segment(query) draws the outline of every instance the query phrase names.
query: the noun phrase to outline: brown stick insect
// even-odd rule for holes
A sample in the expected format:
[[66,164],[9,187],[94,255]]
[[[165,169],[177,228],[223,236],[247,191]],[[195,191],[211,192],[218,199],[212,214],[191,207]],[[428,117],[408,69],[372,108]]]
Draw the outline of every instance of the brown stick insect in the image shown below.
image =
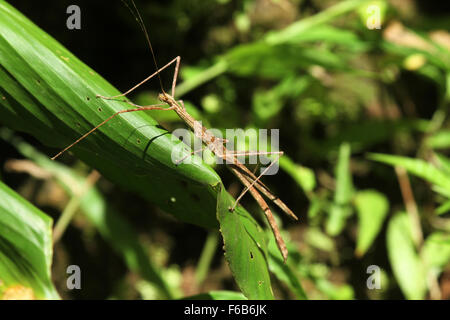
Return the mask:
[[[116,96],[110,97],[103,96],[98,94],[97,98],[108,100],[119,100],[132,106],[135,108],[122,110],[115,113],[93,128],[53,157],[52,161],[87,137],[96,130],[117,116],[123,113],[151,110],[174,110],[190,129],[194,131],[194,135],[198,138],[214,153],[216,157],[221,158],[226,161],[230,170],[242,183],[245,187],[235,202],[233,206],[229,208],[230,212],[234,211],[239,201],[245,193],[249,192],[257,202],[263,211],[275,236],[277,245],[285,261],[286,261],[288,253],[287,249],[276,222],[271,211],[262,194],[277,205],[280,209],[288,215],[297,220],[296,215],[276,196],[271,192],[267,186],[260,181],[261,177],[274,165],[283,154],[283,151],[271,152],[258,152],[253,151],[247,152],[231,151],[226,148],[224,144],[227,140],[215,136],[205,127],[199,122],[194,119],[187,111],[182,100],[175,100],[175,92],[180,64],[181,57],[179,55],[161,68],[158,68],[153,48],[142,18],[133,0],[131,0],[133,8],[126,2],[122,0],[138,22],[146,38],[157,71],[152,74],[124,93]],[[156,76],[159,80],[162,93],[157,96],[161,103],[153,105],[142,106],[135,104],[128,100],[119,98],[126,96],[140,86],[151,79]],[[267,155],[274,154],[278,155],[277,159],[273,161],[257,176],[242,163],[239,161],[238,156],[262,155]],[[175,68],[172,82],[171,93],[169,94],[164,90],[160,74],[164,70],[175,63]],[[194,151],[193,154],[199,151]]]

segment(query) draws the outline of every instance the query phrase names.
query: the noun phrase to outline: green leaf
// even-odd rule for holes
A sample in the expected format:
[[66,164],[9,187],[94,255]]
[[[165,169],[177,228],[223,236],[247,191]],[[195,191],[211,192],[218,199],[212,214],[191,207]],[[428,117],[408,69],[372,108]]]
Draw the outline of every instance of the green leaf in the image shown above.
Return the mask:
[[[270,238],[268,246],[269,262],[269,266],[270,270],[279,280],[287,285],[289,289],[293,292],[297,299],[306,300],[307,296],[299,280],[299,275],[297,275],[295,266],[291,263],[291,259],[288,259],[286,264],[280,254],[274,238],[269,234]],[[299,255],[295,245],[294,245],[288,241],[288,237],[284,236],[286,243],[290,256],[295,254]]]
[[313,195],[310,200],[311,202],[308,208],[308,213],[307,215],[313,226],[316,222],[319,218],[319,213],[328,205],[327,201],[313,194]]
[[209,292],[187,297],[184,297],[183,300],[247,300],[243,294],[242,296],[242,293],[230,291],[209,291]]
[[435,210],[436,214],[441,215],[446,213],[450,211],[450,199],[442,204]]
[[[351,48],[365,46],[356,41],[355,37],[350,38],[350,32],[339,31],[323,25],[357,8],[369,0],[346,0],[312,16],[300,20],[280,31],[269,32],[261,41],[235,46],[225,54],[213,68],[248,76],[253,75],[260,75],[264,77],[282,79],[291,75],[293,71],[300,67],[304,68],[314,65],[320,65],[327,68],[348,69],[348,64],[342,56],[326,47],[307,47],[304,42],[323,41],[334,39],[348,46],[352,42]],[[219,73],[210,73],[218,76]]]
[[279,44],[292,41],[296,41],[305,34],[322,24],[329,22],[339,16],[356,9],[368,2],[368,0],[345,0],[347,1],[342,1],[335,5],[315,15],[305,19],[300,20],[292,24],[288,27],[280,31],[277,31],[267,34],[266,41],[271,44]]
[[[270,282],[265,255],[261,255],[261,250],[265,250],[266,245],[262,230],[253,218],[240,206],[232,213],[228,209],[233,202],[231,196],[226,192],[221,194],[221,203],[220,210],[222,210],[221,229],[225,244],[225,255],[232,271],[238,274],[235,278],[243,292],[251,299],[267,299],[273,297],[271,293]],[[140,273],[143,278],[157,286],[163,294],[170,298],[174,295],[143,249],[127,221],[111,208],[95,188],[91,188],[83,198],[81,204],[81,208],[85,214],[98,229],[99,231],[118,253],[122,254],[130,269]],[[4,130],[0,136],[14,144],[23,155],[31,159],[54,175],[60,184],[71,194],[77,189],[81,188],[84,183],[84,179],[65,166],[51,160],[38,152],[30,145],[17,138],[8,137]],[[252,274],[253,278],[245,276],[249,266],[255,266]],[[236,239],[237,234],[235,230],[241,231],[240,238]],[[254,259],[249,259],[251,251]],[[242,242],[249,245],[242,247]],[[248,265],[248,259],[252,262]],[[240,249],[235,251],[234,247]]]
[[[221,181],[215,171],[200,161],[195,161],[191,164],[176,165],[172,158],[173,151],[181,147],[186,155],[190,153],[181,141],[162,128],[146,112],[134,112],[121,115],[109,122],[71,150],[74,154],[110,180],[129,190],[137,193],[183,221],[207,228],[218,228],[218,218],[223,231],[227,260],[239,286],[248,298],[273,298],[266,259],[258,250],[266,251],[261,229],[254,220],[242,207],[231,215],[227,208],[233,204],[232,198],[225,192]],[[30,133],[46,145],[60,148],[69,144],[116,112],[130,106],[119,101],[96,99],[96,95],[113,96],[119,92],[57,42],[4,1],[0,0],[0,90],[0,109],[1,121],[12,128]],[[249,263],[249,251],[241,255],[243,248],[251,249],[255,254],[254,263]],[[238,242],[234,241],[235,231],[240,229]]]
[[349,203],[353,195],[353,189],[352,178],[350,168],[350,160],[351,152],[350,145],[346,143],[343,143],[340,148],[338,162],[336,168],[336,189],[335,196],[334,200],[336,204],[341,205],[345,205]]
[[386,18],[385,19],[387,8],[387,1],[383,0],[372,0],[359,8],[358,11],[362,23],[367,27],[367,23],[375,14],[373,10],[370,10],[374,7],[378,9],[377,15],[376,18],[379,19],[380,24],[383,25]]
[[7,289],[16,285],[20,285],[26,288],[32,289],[33,295],[36,299],[58,299],[59,297],[51,281],[52,243],[52,219],[20,196],[0,181],[0,296],[3,288]]
[[353,300],[355,295],[353,288],[351,286],[347,284],[337,285],[325,279],[318,279],[316,283],[316,285],[318,289],[329,297],[329,299],[336,300]]
[[450,236],[448,233],[438,232],[434,232],[426,238],[422,249],[421,254],[422,259],[426,265],[430,269],[436,269],[440,272],[444,268],[450,263]]
[[292,161],[288,156],[284,155],[284,156],[280,158],[279,162],[281,168],[289,174],[306,193],[311,192],[315,188],[316,182],[315,176],[314,172],[310,169],[306,167],[297,164]]
[[270,278],[267,263],[267,250],[264,232],[252,217],[239,205],[234,212],[230,212],[229,208],[233,203],[232,197],[221,187],[218,199],[217,208],[218,217],[221,226],[220,229],[224,241],[225,257],[227,261],[239,287],[246,297],[250,299],[273,299],[273,294],[270,283]]
[[438,161],[439,167],[440,168],[445,171],[445,172],[449,177],[450,175],[450,159],[443,155],[436,153],[435,154],[435,155]]
[[282,108],[286,105],[285,100],[288,98],[295,98],[302,94],[309,86],[311,82],[311,78],[307,76],[303,76],[301,77],[287,77],[281,80],[279,84],[275,86],[270,90],[267,89],[256,91],[253,97],[252,108],[258,120],[266,122],[271,120],[275,116],[281,112]]
[[445,80],[446,84],[445,89],[445,99],[446,101],[450,101],[450,72],[447,72],[446,75]]
[[425,161],[420,159],[416,159],[400,156],[389,155],[385,154],[378,154],[372,153],[368,155],[369,159],[376,161],[382,162],[394,166],[398,166],[402,167],[406,170],[412,174],[417,176],[445,190],[450,190],[450,175],[447,175],[444,171],[440,170],[433,165]]
[[361,256],[365,254],[372,244],[381,229],[384,220],[388,212],[389,207],[389,203],[384,195],[374,190],[365,190],[356,193],[354,201],[359,221],[359,226],[356,250],[356,255]]
[[[95,98],[97,94],[111,96],[119,94],[119,92],[52,38],[33,24],[4,1],[0,1],[0,96],[5,98],[0,100],[0,121],[17,130],[28,132],[47,145],[61,148],[69,144],[116,112],[129,107],[127,104]],[[84,161],[118,184],[137,192],[163,209],[183,221],[210,228],[219,226],[215,216],[216,198],[212,190],[221,180],[209,166],[201,164],[188,165],[182,164],[178,166],[172,161],[172,151],[178,146],[183,146],[182,142],[163,129],[145,112],[134,112],[122,115],[114,119],[72,149],[75,154]]]
[[413,241],[410,221],[406,213],[398,213],[389,220],[387,232],[387,245],[389,260],[393,270],[394,275],[403,293],[407,299],[423,299],[426,293],[427,289],[426,279],[424,266],[417,253]]
[[336,189],[334,199],[334,203],[332,204],[326,226],[327,233],[334,236],[338,235],[344,229],[346,219],[352,214],[352,210],[350,204],[354,191],[350,169],[350,159],[351,151],[349,143],[343,143],[340,148],[338,162],[336,166]]
[[313,227],[309,227],[305,234],[305,241],[310,245],[321,250],[329,252],[335,251],[336,249],[335,241],[324,233],[318,228]]
[[[448,71],[450,66],[449,63],[449,51],[442,46],[440,46],[433,42],[427,34],[418,32],[402,25],[396,32],[392,32],[391,37],[388,37],[381,42],[381,48],[389,54],[395,54],[406,58],[413,55],[421,55],[426,58],[426,62],[430,64],[431,68],[431,73],[429,68],[424,72],[421,71],[428,68],[428,64],[415,70],[424,75],[428,76],[439,84],[445,83],[445,74],[440,70]],[[408,41],[401,41],[405,38],[411,39]]]
[[295,43],[318,42],[325,42],[329,45],[336,44],[340,45],[345,46],[346,49],[351,49],[357,51],[367,49],[368,45],[359,39],[358,35],[351,31],[338,28],[332,26],[328,24],[324,24],[313,28],[302,34],[296,39]]
[[345,126],[340,127],[338,132],[334,135],[321,142],[318,146],[312,145],[315,153],[326,155],[330,150],[337,150],[344,143],[350,143],[352,151],[355,152],[365,150],[385,141],[389,141],[392,137],[400,134],[417,132],[424,133],[429,129],[430,121],[413,119],[411,120],[382,121],[378,120],[364,120],[353,123],[345,124]]

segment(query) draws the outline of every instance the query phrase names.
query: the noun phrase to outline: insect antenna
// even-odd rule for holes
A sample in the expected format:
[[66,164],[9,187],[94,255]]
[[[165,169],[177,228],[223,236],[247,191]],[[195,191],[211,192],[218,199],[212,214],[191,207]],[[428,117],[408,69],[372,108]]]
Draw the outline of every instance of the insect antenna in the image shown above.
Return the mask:
[[[124,4],[129,10],[139,25],[143,32],[145,36],[148,46],[149,47],[156,70],[159,70],[158,64],[156,58],[153,47],[150,40],[148,32],[146,28],[142,17],[134,1],[135,0],[130,0],[132,4],[133,8],[125,0],[121,0]],[[161,89],[163,94],[166,94],[165,89],[164,91],[162,80],[160,75],[160,71],[157,74]]]

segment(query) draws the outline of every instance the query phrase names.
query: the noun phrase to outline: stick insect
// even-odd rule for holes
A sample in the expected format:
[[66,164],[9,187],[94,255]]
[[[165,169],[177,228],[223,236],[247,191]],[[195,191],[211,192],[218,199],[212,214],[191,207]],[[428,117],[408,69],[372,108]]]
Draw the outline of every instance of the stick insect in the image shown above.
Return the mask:
[[[236,200],[233,206],[229,208],[230,212],[234,211],[240,200],[248,191],[259,205],[266,217],[274,235],[278,247],[285,261],[286,261],[288,253],[287,249],[271,210],[261,193],[267,198],[278,206],[281,210],[294,219],[298,219],[291,209],[269,190],[267,186],[260,181],[261,178],[273,165],[283,155],[283,151],[271,152],[243,152],[227,150],[224,144],[227,140],[215,136],[205,127],[199,122],[194,119],[187,111],[182,100],[175,99],[175,93],[181,59],[179,55],[161,68],[158,67],[154,51],[146,28],[142,18],[133,0],[131,0],[132,8],[125,0],[121,0],[125,5],[129,9],[143,31],[157,71],[152,74],[124,93],[115,96],[109,97],[98,94],[95,97],[106,100],[118,100],[130,105],[134,108],[118,111],[90,130],[68,146],[62,150],[51,159],[54,160],[87,137],[92,133],[111,120],[121,114],[132,112],[154,110],[174,110],[190,129],[194,131],[194,135],[202,141],[216,156],[226,161],[230,170],[241,182],[244,186],[243,190]],[[159,104],[141,106],[133,103],[126,99],[120,99],[126,96],[140,86],[154,77],[158,77],[160,85],[161,92],[158,96]],[[277,159],[273,161],[257,176],[242,163],[238,160],[237,156],[262,155],[274,154],[279,155]],[[175,68],[172,81],[171,93],[169,94],[164,90],[161,78],[160,73],[175,63]],[[203,150],[198,150],[191,153],[191,155],[197,152]]]

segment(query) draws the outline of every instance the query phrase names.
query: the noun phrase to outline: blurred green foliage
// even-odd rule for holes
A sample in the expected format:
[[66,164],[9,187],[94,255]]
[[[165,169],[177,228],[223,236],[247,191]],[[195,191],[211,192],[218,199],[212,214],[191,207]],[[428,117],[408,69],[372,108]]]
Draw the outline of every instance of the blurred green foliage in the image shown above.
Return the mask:
[[[220,230],[231,237],[251,229],[267,243],[267,250],[261,250],[271,274],[261,288],[264,295],[282,299],[449,299],[450,259],[450,125],[448,115],[450,96],[450,12],[443,10],[440,3],[425,4],[421,1],[299,0],[212,0],[192,1],[174,0],[161,2],[137,2],[147,26],[160,66],[179,54],[183,58],[177,96],[184,99],[188,111],[207,126],[217,128],[280,128],[280,149],[286,153],[280,160],[281,173],[263,179],[299,216],[300,224],[278,217],[290,254],[286,265],[281,260],[271,233],[264,234],[249,220],[247,226],[233,216],[218,216],[230,229]],[[264,266],[248,264],[246,250],[255,243],[235,244],[231,253],[239,263],[229,268],[222,250],[222,238],[216,233],[177,222],[154,206],[130,193],[136,189],[102,180],[80,199],[78,211],[62,240],[55,247],[53,274],[55,285],[63,298],[135,298],[154,299],[183,297],[225,299],[249,297],[248,287],[242,287],[251,272]],[[59,26],[64,22],[47,21],[32,10],[32,4],[17,2],[17,8],[121,90],[126,90],[152,72],[153,68],[144,38],[130,13],[119,1],[102,8],[80,2],[85,23],[78,35]],[[2,165],[12,158],[24,158],[43,170],[51,172],[51,178],[32,178],[2,169],[1,180],[57,219],[69,200],[77,195],[62,174],[83,182],[90,172],[86,166],[67,158],[64,165],[48,162],[44,155],[56,151],[43,146],[30,136],[22,133],[23,141],[4,131]],[[64,263],[81,261],[87,270],[104,270],[114,260],[121,268],[110,270],[111,276],[103,279],[87,278],[93,285],[78,293],[66,291]],[[155,80],[132,93],[131,100],[141,105],[153,103],[160,88]],[[182,124],[174,113],[152,112],[151,116],[169,130],[178,128]],[[38,201],[44,187],[57,181],[67,193],[55,200]],[[214,166],[231,195],[240,193],[236,181],[222,166]],[[380,289],[370,289],[367,284],[369,266],[379,266]],[[264,225],[261,210],[246,196],[242,204]],[[0,120],[14,130],[32,124],[9,121],[4,117]],[[379,8],[380,29],[370,29],[377,12]],[[171,75],[169,71],[162,73],[163,84],[169,88]],[[120,180],[120,172],[110,169],[112,180]],[[108,262],[96,256],[90,257],[89,252],[105,254]],[[63,17],[67,4],[63,0],[58,6]],[[102,283],[105,291],[97,292],[91,287]],[[3,110],[14,111],[14,107],[3,102]],[[3,79],[11,74],[0,68]],[[189,185],[192,195],[200,191]],[[200,205],[193,212],[205,213]],[[49,119],[46,123],[50,128],[56,124]],[[50,134],[48,143],[59,138]],[[0,47],[0,65],[4,61]],[[170,205],[162,208],[170,214]],[[113,147],[103,146],[111,153]]]

